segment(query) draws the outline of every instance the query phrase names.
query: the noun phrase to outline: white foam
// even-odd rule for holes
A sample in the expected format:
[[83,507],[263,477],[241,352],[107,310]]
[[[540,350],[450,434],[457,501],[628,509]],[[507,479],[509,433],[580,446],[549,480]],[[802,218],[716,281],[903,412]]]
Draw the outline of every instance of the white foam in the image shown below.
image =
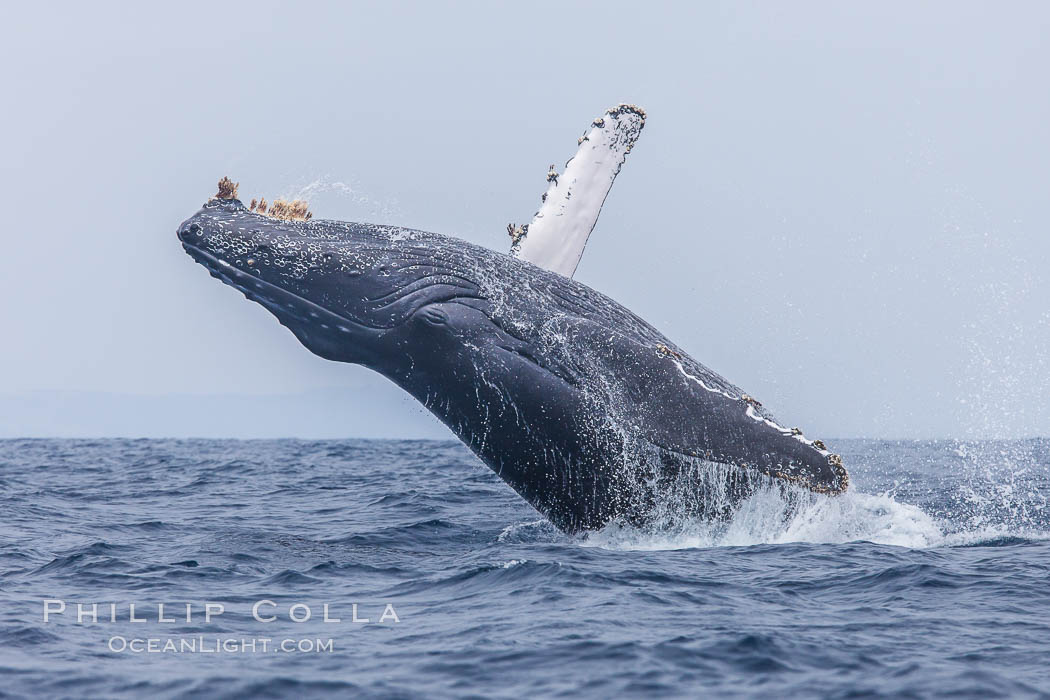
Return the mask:
[[520,523],[513,524],[505,527],[497,537],[497,541],[501,543],[511,541],[515,541],[523,535],[547,530],[551,528],[549,522],[545,519],[541,519]]
[[745,501],[728,521],[688,520],[669,527],[637,528],[616,523],[583,538],[582,545],[621,550],[659,550],[804,542],[817,543],[842,543],[862,541],[913,548],[927,548],[947,544],[943,530],[933,518],[915,506],[898,502],[890,495],[874,495],[855,492],[836,497],[796,494],[789,499],[776,489],[763,489]]

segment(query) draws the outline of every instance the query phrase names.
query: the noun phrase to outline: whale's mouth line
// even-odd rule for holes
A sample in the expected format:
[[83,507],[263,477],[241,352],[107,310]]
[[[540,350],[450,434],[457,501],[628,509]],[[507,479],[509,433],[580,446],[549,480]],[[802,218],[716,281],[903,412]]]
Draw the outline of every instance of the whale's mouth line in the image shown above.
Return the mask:
[[357,330],[375,332],[384,330],[334,312],[284,288],[248,273],[190,243],[183,241],[182,244],[187,253],[206,268],[216,278],[241,292],[250,300],[260,304],[280,318],[289,317],[302,322],[310,322],[319,323],[323,329],[331,323],[338,330],[347,333]]

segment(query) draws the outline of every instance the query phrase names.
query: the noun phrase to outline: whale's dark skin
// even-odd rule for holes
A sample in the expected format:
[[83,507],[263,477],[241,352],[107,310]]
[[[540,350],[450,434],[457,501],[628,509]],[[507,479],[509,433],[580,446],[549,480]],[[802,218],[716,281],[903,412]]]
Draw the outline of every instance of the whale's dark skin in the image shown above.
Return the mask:
[[798,434],[779,426],[741,391],[685,354],[651,326],[614,301],[580,283],[506,255],[450,237],[394,227],[329,221],[284,221],[253,213],[236,199],[213,199],[179,227],[178,236],[187,252],[214,275],[271,311],[310,351],[326,359],[364,365],[393,380],[436,415],[497,474],[558,527],[569,533],[598,528],[615,519],[641,523],[667,510],[667,499],[688,510],[725,509],[763,484],[791,483],[830,496],[847,490],[848,476],[840,460]]

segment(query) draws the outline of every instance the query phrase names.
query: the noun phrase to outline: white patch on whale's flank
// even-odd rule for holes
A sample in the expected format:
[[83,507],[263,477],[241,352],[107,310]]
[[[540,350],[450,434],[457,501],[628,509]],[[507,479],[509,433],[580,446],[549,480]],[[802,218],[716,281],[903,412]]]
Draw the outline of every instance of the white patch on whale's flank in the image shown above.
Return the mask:
[[524,227],[509,226],[512,241],[511,254],[569,278],[573,276],[609,191],[625,160],[644,126],[645,112],[638,107],[622,104],[608,110],[604,116],[595,120],[590,131],[580,139],[578,153],[566,163],[565,171],[559,175],[553,167],[548,174],[549,185],[540,208],[531,223]]
[[815,441],[805,438],[801,433],[785,427],[772,420],[759,415],[754,409],[753,405],[748,405],[746,412],[747,416],[757,421],[762,422],[777,430],[782,434],[786,436],[792,436],[799,441],[815,449],[823,455],[827,456],[831,454],[829,450],[820,448],[816,446]]
[[[759,414],[751,403],[747,401],[746,410],[746,415],[755,421],[764,423],[786,436],[792,436],[797,440],[817,450],[826,457],[832,453],[828,450],[817,447],[814,440],[809,440],[797,430],[783,426],[776,422]],[[664,352],[660,353],[673,362],[681,373],[688,379],[694,382],[707,391],[719,394],[733,401],[745,401],[744,397],[738,396],[709,385],[700,378],[688,372],[682,363],[673,355]]]
[[669,359],[675,364],[678,369],[685,377],[701,386],[705,390],[710,392],[719,394],[733,401],[741,400],[742,397],[731,394],[715,387],[710,386],[701,379],[687,371],[681,362],[675,357],[668,355]]

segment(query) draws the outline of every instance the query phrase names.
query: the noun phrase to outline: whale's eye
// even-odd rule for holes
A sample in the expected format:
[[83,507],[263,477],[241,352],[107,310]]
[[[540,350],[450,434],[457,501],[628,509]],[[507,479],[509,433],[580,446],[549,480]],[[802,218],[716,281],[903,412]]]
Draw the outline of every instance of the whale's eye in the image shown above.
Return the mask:
[[434,326],[448,325],[449,318],[446,312],[434,305],[430,305],[422,309],[418,312],[422,319],[427,323]]
[[189,226],[188,230],[191,234],[195,235],[199,235],[203,229],[198,223],[194,223]]

